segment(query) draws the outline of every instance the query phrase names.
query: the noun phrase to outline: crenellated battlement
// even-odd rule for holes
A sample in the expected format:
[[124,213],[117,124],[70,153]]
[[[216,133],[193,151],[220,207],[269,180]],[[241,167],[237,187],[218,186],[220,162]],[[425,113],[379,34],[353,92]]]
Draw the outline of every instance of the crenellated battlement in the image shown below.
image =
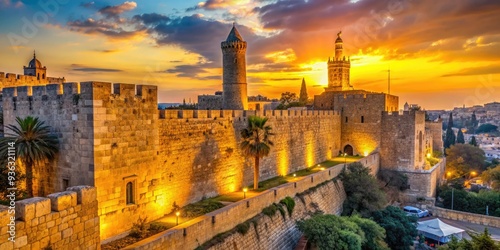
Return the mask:
[[245,50],[247,47],[247,42],[243,41],[235,41],[229,42],[223,41],[225,42],[221,42],[221,48],[223,49],[230,48],[234,49]]
[[16,75],[18,74],[0,72],[0,88],[10,87],[23,86],[28,86],[45,85],[53,83],[61,84],[65,82],[65,78],[47,77],[44,79],[39,79],[35,76],[27,75]]
[[388,119],[392,118],[403,119],[407,119],[408,117],[412,117],[425,116],[425,112],[423,111],[401,111],[403,112],[397,111],[383,111],[382,114],[382,118]]
[[255,115],[267,117],[311,117],[315,116],[317,117],[338,116],[339,112],[331,110],[265,110],[261,111],[249,110],[159,110],[159,119],[188,119],[192,118],[203,119],[226,118],[240,118],[247,117]]

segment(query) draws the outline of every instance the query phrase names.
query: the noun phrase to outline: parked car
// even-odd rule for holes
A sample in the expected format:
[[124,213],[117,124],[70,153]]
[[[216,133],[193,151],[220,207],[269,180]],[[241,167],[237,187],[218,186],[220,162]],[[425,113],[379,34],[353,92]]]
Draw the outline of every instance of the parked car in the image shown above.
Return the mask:
[[410,206],[406,206],[402,209],[407,213],[407,215],[415,216],[419,218],[430,216],[430,214],[428,210],[421,210],[415,207]]

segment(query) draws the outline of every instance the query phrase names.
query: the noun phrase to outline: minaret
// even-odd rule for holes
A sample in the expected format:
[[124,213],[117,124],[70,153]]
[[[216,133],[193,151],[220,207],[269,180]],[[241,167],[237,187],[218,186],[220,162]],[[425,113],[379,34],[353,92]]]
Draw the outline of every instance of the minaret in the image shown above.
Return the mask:
[[308,96],[306,86],[305,80],[303,77],[302,82],[302,83],[300,91],[299,101],[302,103],[307,103],[308,99]]
[[345,91],[350,89],[350,59],[345,57],[343,54],[343,41],[341,38],[342,33],[341,31],[337,34],[337,38],[335,42],[335,54],[334,58],[328,60],[328,86],[324,91]]
[[246,54],[247,42],[244,41],[233,23],[233,26],[226,40],[226,41],[221,42],[221,47],[223,55],[223,109],[230,110],[247,110],[248,108],[247,86],[246,73]]

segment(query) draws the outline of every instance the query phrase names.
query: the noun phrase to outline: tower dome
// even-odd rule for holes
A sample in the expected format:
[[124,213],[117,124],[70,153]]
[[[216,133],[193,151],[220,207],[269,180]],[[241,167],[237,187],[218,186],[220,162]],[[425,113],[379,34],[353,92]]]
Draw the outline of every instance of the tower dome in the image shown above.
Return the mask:
[[343,43],[343,42],[341,38],[342,32],[341,31],[337,34],[337,38],[335,42],[336,43]]
[[36,54],[34,51],[33,58],[30,62],[29,61],[28,68],[42,68],[42,66],[41,62],[37,59],[36,58]]

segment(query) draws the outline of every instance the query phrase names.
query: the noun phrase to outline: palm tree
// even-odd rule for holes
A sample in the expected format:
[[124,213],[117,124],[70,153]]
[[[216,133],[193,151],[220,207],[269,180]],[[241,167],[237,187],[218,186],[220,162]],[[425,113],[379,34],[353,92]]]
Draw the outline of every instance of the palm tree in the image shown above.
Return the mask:
[[273,142],[268,138],[274,133],[271,133],[272,128],[266,124],[268,118],[263,118],[256,116],[250,116],[248,119],[248,126],[241,130],[241,135],[243,140],[240,145],[240,147],[243,151],[246,156],[255,158],[254,177],[254,190],[258,189],[259,175],[259,169],[260,165],[259,160],[270,153],[270,146],[273,146]]
[[[44,122],[34,117],[29,116],[23,119],[19,117],[16,118],[17,126],[10,124],[5,127],[13,132],[11,133],[6,133],[6,137],[2,139],[2,145],[7,145],[7,142],[15,142],[15,149],[16,157],[23,163],[26,168],[26,185],[29,196],[33,196],[33,167],[38,163],[42,163],[46,160],[53,160],[58,151],[59,142],[57,136],[56,136],[50,132],[50,127],[45,125]],[[2,146],[0,155],[7,155],[6,147]]]

